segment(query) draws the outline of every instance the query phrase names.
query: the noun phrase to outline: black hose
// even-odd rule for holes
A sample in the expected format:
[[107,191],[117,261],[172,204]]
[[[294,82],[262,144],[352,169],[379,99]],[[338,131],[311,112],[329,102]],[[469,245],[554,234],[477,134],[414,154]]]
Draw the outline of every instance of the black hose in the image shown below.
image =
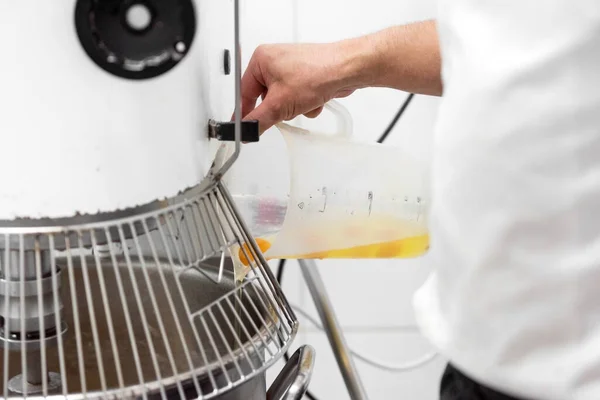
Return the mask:
[[399,120],[403,115],[410,104],[414,97],[414,93],[410,93],[388,126],[377,141],[379,143],[383,143],[387,138],[394,128]]

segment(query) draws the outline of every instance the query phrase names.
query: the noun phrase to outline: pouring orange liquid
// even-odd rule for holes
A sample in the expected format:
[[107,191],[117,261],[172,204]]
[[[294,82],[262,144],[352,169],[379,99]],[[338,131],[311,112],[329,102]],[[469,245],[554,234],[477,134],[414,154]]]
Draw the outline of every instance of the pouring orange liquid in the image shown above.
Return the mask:
[[[293,259],[314,259],[337,258],[344,258],[348,259],[355,258],[361,259],[376,258],[407,258],[420,256],[427,252],[429,245],[429,235],[425,234],[391,241],[363,245],[304,254],[287,256],[282,258]],[[244,247],[239,249],[238,256],[244,266],[250,265],[245,254],[249,254],[252,260],[252,256],[244,243]],[[265,253],[271,246],[271,242],[262,238],[257,238],[256,241],[262,253]]]

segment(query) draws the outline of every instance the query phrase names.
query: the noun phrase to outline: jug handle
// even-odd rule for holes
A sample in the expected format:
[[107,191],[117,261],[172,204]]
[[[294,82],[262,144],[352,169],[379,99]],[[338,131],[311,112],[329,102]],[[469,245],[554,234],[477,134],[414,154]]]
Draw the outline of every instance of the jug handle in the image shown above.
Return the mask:
[[331,112],[336,117],[337,123],[337,129],[336,136],[345,137],[347,138],[353,136],[353,123],[352,118],[348,110],[339,102],[335,100],[331,100],[324,104],[324,108]]
[[[325,103],[323,107],[334,115],[336,119],[337,129],[333,136],[344,138],[349,138],[353,136],[353,123],[352,118],[349,112],[342,104],[335,100],[330,100],[329,102]],[[284,128],[288,130],[301,129],[284,122],[281,122],[275,125],[281,129]]]

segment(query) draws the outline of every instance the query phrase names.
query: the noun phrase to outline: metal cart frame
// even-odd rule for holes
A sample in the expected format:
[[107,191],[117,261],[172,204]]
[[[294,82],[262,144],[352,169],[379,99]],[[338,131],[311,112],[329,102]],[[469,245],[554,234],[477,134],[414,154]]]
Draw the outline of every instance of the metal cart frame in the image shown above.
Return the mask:
[[354,363],[348,347],[341,327],[337,319],[331,302],[328,295],[322,278],[319,272],[315,260],[309,259],[300,259],[298,261],[310,293],[313,300],[334,354],[351,399],[354,400],[367,400],[368,398]]

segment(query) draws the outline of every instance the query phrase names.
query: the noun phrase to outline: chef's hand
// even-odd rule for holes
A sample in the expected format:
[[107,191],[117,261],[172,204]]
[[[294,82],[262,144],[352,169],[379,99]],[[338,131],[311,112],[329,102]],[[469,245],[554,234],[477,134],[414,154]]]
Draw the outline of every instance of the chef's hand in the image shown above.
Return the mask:
[[[294,44],[262,45],[256,49],[242,78],[242,117],[246,120],[258,120],[261,133],[282,121],[288,121],[300,115],[304,115],[310,118],[317,117],[321,112],[325,103],[334,98],[341,98],[349,95],[361,86],[347,75],[349,53],[344,48],[345,42],[322,44]],[[261,103],[256,107],[257,99],[262,98]]]
[[[435,21],[425,21],[388,28],[365,36],[324,44],[295,44],[263,45],[256,49],[242,78],[242,117],[247,120],[258,120],[261,133],[278,122],[290,120],[301,114],[314,118],[319,115],[325,103],[332,99],[348,96],[357,89],[368,87],[387,87],[415,93],[441,96],[443,89],[441,77],[441,61]],[[256,104],[259,96],[263,99],[257,108]]]

